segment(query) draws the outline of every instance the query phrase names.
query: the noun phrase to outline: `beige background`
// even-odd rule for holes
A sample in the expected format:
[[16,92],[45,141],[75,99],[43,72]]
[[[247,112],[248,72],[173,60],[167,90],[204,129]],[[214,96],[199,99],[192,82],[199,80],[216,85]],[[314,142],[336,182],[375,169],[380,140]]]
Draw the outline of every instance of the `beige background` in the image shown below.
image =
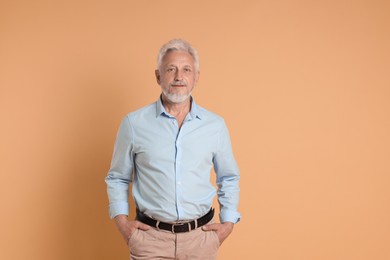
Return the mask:
[[236,157],[242,173],[240,210],[244,218],[235,228],[234,233],[221,248],[218,259],[313,260],[390,260],[390,47],[390,2],[369,0],[355,1],[157,1],[82,0],[64,1],[34,1],[2,0],[0,4],[0,175],[0,259],[60,260],[79,259],[128,259],[127,249],[115,227],[108,217],[104,178],[109,167],[115,135],[121,119],[126,113],[156,100],[160,91],[154,79],[154,69],[157,52],[161,44],[174,37],[182,37],[198,48],[201,60],[201,79],[193,95],[199,104],[225,117],[229,127]]

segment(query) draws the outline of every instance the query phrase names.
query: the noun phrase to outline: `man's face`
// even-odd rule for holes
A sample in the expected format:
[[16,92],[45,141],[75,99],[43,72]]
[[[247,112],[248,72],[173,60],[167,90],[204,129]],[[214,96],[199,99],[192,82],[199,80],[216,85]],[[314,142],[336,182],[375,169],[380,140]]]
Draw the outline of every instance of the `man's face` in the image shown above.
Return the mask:
[[187,100],[190,96],[192,91],[198,80],[198,73],[195,69],[193,57],[188,53],[184,51],[171,51],[166,54],[163,59],[159,70],[156,70],[156,75],[157,83],[161,86],[164,97],[170,102],[175,103],[181,103]]

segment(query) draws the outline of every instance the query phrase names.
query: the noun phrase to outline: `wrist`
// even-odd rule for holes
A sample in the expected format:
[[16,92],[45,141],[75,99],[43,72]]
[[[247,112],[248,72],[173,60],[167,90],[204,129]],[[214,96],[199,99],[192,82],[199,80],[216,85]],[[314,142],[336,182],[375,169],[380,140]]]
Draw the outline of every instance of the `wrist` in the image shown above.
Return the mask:
[[126,215],[121,215],[123,214],[119,215],[118,215],[114,217],[115,222],[118,224],[120,224],[128,221],[128,216]]
[[223,225],[227,226],[234,227],[234,223],[232,222],[226,221],[228,222],[222,222]]

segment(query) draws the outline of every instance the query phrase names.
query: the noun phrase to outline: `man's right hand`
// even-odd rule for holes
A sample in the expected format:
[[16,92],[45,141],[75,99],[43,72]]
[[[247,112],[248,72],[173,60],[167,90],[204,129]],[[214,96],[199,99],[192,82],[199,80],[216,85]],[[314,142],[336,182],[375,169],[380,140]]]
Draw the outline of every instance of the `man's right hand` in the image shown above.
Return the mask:
[[117,227],[125,241],[127,245],[129,240],[129,239],[133,233],[136,229],[140,229],[144,231],[149,230],[150,226],[136,220],[132,221],[128,221],[128,217],[125,215],[118,215],[114,218]]

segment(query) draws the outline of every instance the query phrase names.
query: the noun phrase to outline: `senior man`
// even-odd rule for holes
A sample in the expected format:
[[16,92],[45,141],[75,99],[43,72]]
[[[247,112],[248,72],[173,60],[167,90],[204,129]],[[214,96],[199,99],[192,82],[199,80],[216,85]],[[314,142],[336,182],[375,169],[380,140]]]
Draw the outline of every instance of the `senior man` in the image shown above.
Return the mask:
[[[191,94],[199,78],[199,64],[197,52],[188,42],[180,39],[174,39],[162,46],[159,52],[155,75],[162,92],[157,101],[125,116],[120,125],[115,144],[111,167],[106,178],[110,217],[114,218],[119,231],[130,248],[131,259],[215,259],[220,245],[232,232],[234,224],[240,220],[240,214],[237,210],[239,198],[239,171],[232,152],[229,134],[224,121],[221,117],[197,105]],[[136,220],[129,220],[129,186],[131,182],[133,197],[136,207]],[[220,224],[214,221],[213,216],[212,201],[217,193],[220,207]],[[213,166],[216,174],[217,190],[210,181],[210,173]]]

